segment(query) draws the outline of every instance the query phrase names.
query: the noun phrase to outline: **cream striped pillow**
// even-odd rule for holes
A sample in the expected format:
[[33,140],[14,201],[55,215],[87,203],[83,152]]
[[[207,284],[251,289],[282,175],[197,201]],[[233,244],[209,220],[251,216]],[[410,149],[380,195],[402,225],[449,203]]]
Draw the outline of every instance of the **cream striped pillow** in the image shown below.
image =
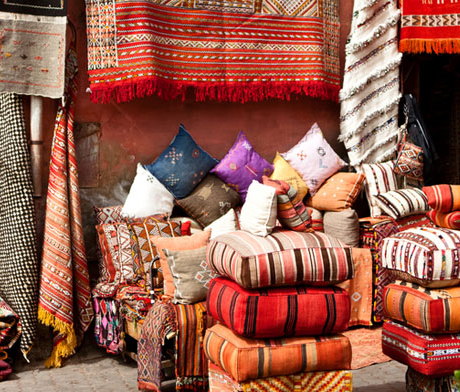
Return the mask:
[[409,215],[424,213],[429,210],[428,201],[426,196],[422,190],[415,188],[409,189],[400,189],[391,191],[374,196],[374,200],[377,206],[387,215],[395,219],[402,218]]

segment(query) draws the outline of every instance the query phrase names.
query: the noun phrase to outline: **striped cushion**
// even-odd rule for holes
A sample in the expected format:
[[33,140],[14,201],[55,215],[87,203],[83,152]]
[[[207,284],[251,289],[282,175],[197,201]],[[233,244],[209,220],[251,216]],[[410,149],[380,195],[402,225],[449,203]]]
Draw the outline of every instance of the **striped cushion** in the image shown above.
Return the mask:
[[456,333],[460,332],[460,313],[458,310],[460,307],[460,287],[456,287],[441,289],[428,289],[412,283],[403,281],[397,281],[393,284],[389,284],[384,291],[384,312],[387,317],[428,333]]
[[312,229],[315,231],[325,232],[324,231],[323,213],[322,212],[316,209],[311,207],[307,207],[311,220],[312,224]]
[[399,219],[410,215],[424,213],[429,210],[427,198],[423,192],[420,189],[414,188],[412,189],[401,189],[379,194],[374,197],[375,204],[380,207],[383,213],[395,219]]
[[421,188],[427,197],[429,206],[433,209],[438,211],[445,212],[450,212],[460,210],[460,185],[440,184],[442,185],[434,185]]
[[334,370],[350,370],[351,354],[351,346],[348,339],[341,334],[317,337],[296,337],[273,339],[252,339],[239,336],[222,324],[218,324],[207,329],[203,344],[205,354],[207,358],[217,365],[237,381],[242,381],[264,377],[288,375],[299,372]]
[[383,353],[387,355],[391,358],[408,366],[423,374],[430,376],[441,376],[451,374],[455,370],[460,368],[460,334],[448,334],[434,335],[424,334],[408,327],[390,321],[384,323],[382,333],[382,345]]
[[217,237],[208,244],[207,257],[207,262],[215,273],[232,279],[245,288],[257,288],[271,286],[284,286],[305,283],[320,285],[330,285],[353,278],[353,265],[351,253],[351,248],[344,245],[338,240],[319,232],[311,233],[298,232],[290,230],[276,230],[266,237],[260,237],[244,231],[238,231]]
[[297,391],[320,392],[352,392],[352,372],[345,370],[339,370],[320,372],[304,372],[290,375],[269,377],[238,382],[234,380],[224,371],[209,361],[209,392],[286,392]]
[[394,162],[392,161],[375,164],[362,164],[362,170],[366,177],[365,186],[368,201],[370,209],[371,216],[374,217],[382,215],[382,211],[379,206],[376,205],[373,197],[379,194],[398,189],[396,177],[393,171],[394,167]]
[[[207,311],[214,318],[228,326],[232,331],[244,336],[257,338],[308,335],[321,335],[340,332],[347,329],[350,316],[350,300],[347,292],[337,287],[328,287],[320,288],[301,286],[281,288],[253,289],[244,289],[236,283],[226,278],[216,278],[211,281],[207,298]],[[315,309],[315,312],[306,312],[302,309]],[[275,308],[277,313],[272,313]]]
[[299,231],[312,231],[310,217],[308,211],[302,201],[297,195],[297,191],[285,181],[269,179],[267,176],[262,176],[263,184],[274,188],[277,196],[277,217],[282,226],[288,229]]
[[428,287],[447,287],[457,285],[460,281],[460,232],[443,228],[419,227],[400,232],[384,239],[380,255],[382,266],[395,271],[402,280],[410,281]]
[[319,210],[332,211],[339,211],[345,209],[351,208],[361,191],[365,177],[364,173],[339,172],[332,176],[323,184],[315,195],[306,200],[306,204]]
[[448,212],[447,213],[438,211],[433,209],[429,211],[428,210],[427,215],[429,218],[436,226],[451,229],[460,230],[460,211]]

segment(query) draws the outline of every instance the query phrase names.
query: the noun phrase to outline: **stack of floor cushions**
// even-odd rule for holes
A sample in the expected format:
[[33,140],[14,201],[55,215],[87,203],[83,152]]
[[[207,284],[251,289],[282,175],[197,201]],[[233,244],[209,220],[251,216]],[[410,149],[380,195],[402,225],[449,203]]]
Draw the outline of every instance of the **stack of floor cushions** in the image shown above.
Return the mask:
[[382,338],[383,353],[400,362],[409,366],[407,374],[407,391],[428,392],[445,391],[439,386],[446,382],[442,378],[453,374],[456,369],[460,368],[460,232],[438,227],[418,227],[401,232],[384,239],[380,255],[383,267],[387,268],[399,279],[384,288],[384,313],[386,320],[383,327]]
[[207,313],[219,322],[206,330],[203,345],[205,354],[209,361],[209,375],[210,391],[284,390],[333,391],[351,391],[351,346],[349,340],[339,332],[347,330],[350,314],[350,300],[346,291],[335,285],[354,276],[351,249],[337,240],[322,233],[308,233],[289,230],[276,230],[264,238],[244,231],[239,231],[219,236],[211,241],[207,249],[207,263],[219,276],[211,281],[207,299]]

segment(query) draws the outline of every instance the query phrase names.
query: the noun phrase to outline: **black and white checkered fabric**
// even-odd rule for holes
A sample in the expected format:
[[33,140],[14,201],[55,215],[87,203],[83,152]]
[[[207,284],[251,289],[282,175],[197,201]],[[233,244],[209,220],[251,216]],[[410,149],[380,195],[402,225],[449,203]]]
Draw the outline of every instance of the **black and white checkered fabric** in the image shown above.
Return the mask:
[[19,316],[22,325],[21,350],[24,354],[28,352],[35,338],[37,327],[38,293],[37,289],[38,273],[38,264],[33,196],[30,155],[27,143],[23,106],[21,97],[15,94],[0,94],[0,294],[3,298]]

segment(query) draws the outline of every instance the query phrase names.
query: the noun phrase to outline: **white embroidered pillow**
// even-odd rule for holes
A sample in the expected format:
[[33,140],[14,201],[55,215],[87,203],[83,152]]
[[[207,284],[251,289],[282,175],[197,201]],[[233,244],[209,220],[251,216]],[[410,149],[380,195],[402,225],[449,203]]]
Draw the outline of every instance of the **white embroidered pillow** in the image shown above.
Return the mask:
[[136,218],[141,218],[158,214],[166,214],[170,215],[173,209],[174,197],[160,181],[149,172],[138,162],[137,168],[137,172],[132,184],[128,195],[123,206],[122,213],[123,217]]

